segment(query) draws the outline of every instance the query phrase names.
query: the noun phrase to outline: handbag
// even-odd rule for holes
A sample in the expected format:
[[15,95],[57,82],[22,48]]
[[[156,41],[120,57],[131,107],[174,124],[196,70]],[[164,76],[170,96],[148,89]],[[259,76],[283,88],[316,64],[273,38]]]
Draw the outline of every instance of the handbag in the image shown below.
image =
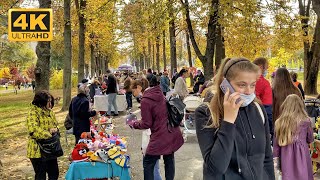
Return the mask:
[[72,117],[71,119],[69,112],[66,117],[64,123],[64,127],[65,125],[66,130],[71,130],[69,129],[73,128],[73,122]]
[[36,141],[40,148],[41,157],[45,159],[54,159],[63,155],[63,152],[62,147],[60,141],[60,134],[61,133],[57,132],[53,134],[51,138],[46,139],[36,140]]

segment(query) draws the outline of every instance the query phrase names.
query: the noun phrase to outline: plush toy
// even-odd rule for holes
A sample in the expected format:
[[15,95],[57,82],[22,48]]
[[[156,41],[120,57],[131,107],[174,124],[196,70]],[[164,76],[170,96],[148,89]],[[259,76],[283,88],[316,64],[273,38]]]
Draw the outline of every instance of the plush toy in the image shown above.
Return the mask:
[[108,150],[108,156],[112,159],[114,159],[120,156],[121,154],[120,147],[116,146],[114,146]]
[[127,155],[122,155],[116,158],[115,159],[115,163],[122,167],[129,168],[127,167],[131,167],[129,165],[130,157]]
[[87,155],[91,161],[103,161],[101,159],[96,152],[90,151],[87,153]]
[[79,139],[78,144],[87,144],[87,145],[93,141],[89,139]]
[[103,149],[98,149],[100,150],[96,150],[98,151],[96,152],[99,157],[106,163],[108,163],[109,158],[107,150]]
[[88,150],[89,152],[87,145],[85,144],[77,144],[74,148],[71,155],[72,161],[78,162],[79,161],[84,161],[88,159],[86,153],[87,155]]

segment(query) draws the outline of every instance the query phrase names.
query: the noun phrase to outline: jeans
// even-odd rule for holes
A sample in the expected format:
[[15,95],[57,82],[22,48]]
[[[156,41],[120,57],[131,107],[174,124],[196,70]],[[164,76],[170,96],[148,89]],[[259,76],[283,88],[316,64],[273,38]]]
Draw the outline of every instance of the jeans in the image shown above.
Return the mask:
[[128,109],[132,108],[132,92],[128,92],[124,95],[126,95],[127,106],[127,110]]
[[268,119],[269,126],[269,130],[271,135],[271,141],[273,141],[274,129],[274,127],[272,117],[272,105],[264,105],[267,115]]
[[113,105],[114,109],[114,113],[117,114],[118,114],[118,110],[117,106],[116,101],[117,94],[115,93],[111,93],[109,94],[108,95],[108,115],[111,115],[111,110]]
[[[160,158],[160,155],[150,155],[146,154],[143,160],[144,176],[144,180],[155,180],[154,173],[155,167],[157,162]],[[165,166],[165,176],[166,180],[174,180],[175,172],[175,166],[174,157],[174,153],[167,155],[163,155],[164,162]]]
[[160,173],[159,160],[158,160],[155,165],[154,170],[154,180],[162,180],[161,174]]
[[48,175],[48,179],[51,180],[57,180],[59,176],[59,172],[57,159],[48,160],[44,160],[40,158],[30,158],[33,168],[35,172],[35,180],[46,180],[46,172]]

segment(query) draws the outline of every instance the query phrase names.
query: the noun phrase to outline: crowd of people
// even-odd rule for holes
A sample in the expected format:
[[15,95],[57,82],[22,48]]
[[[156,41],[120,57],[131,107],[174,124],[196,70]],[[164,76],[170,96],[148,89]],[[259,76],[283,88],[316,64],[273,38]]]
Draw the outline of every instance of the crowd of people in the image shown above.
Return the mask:
[[[126,98],[128,111],[133,107],[133,96],[140,103],[141,120],[128,122],[129,127],[133,129],[150,129],[150,140],[143,153],[143,172],[145,180],[162,179],[159,173],[159,160],[162,155],[165,166],[165,179],[170,180],[175,179],[175,165],[174,154],[184,143],[180,127],[168,127],[168,112],[166,102],[166,97],[170,91],[172,96],[177,96],[182,100],[191,93],[198,94],[205,92],[204,103],[196,109],[195,116],[196,132],[203,161],[203,180],[219,179],[234,180],[260,180],[265,179],[274,180],[278,171],[281,172],[282,180],[312,180],[313,176],[308,144],[313,141],[313,134],[310,121],[304,107],[304,94],[301,83],[297,81],[297,73],[291,73],[285,68],[278,68],[274,74],[272,85],[266,78],[268,71],[268,60],[264,58],[258,58],[252,61],[245,58],[225,58],[215,76],[206,81],[203,73],[199,69],[193,76],[188,69],[182,69],[169,77],[169,72],[155,73],[150,69],[136,73],[113,73],[109,70],[102,76],[92,80],[91,84],[85,78],[78,86],[78,95],[72,99],[69,109],[69,115],[73,122],[73,131],[77,143],[82,133],[87,132],[90,136],[90,118],[99,113],[90,109],[90,103],[94,103],[94,96],[98,94],[108,94],[108,107],[107,116],[118,116],[119,114],[116,102],[117,95],[123,88]],[[57,123],[52,108],[54,104],[53,97],[48,91],[41,91],[36,93],[27,118],[27,123],[29,135],[28,148],[28,157],[31,161],[35,172],[36,179],[44,179],[47,173],[50,179],[57,179],[59,172],[57,168],[57,159],[42,160],[39,147],[36,142],[37,139],[46,139],[57,131]],[[189,90],[185,78],[192,78],[194,86]],[[110,112],[114,108],[114,113]]]

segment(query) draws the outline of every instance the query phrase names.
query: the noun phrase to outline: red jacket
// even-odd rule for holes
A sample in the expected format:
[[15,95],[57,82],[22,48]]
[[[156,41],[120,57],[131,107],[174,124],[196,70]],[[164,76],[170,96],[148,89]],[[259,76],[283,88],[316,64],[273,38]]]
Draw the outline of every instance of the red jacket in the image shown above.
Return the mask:
[[255,91],[257,98],[261,100],[263,105],[272,105],[272,89],[268,80],[267,80],[261,75],[259,79],[256,84],[256,88]]
[[150,142],[149,143],[145,154],[152,155],[167,155],[177,151],[183,144],[184,142],[180,128],[180,127],[172,128],[170,133],[167,125],[168,119],[166,101],[164,96],[159,86],[160,85],[147,89],[143,94],[141,102],[141,113],[142,119],[139,121],[134,123],[133,126],[136,129],[146,129],[150,128],[151,130]]

